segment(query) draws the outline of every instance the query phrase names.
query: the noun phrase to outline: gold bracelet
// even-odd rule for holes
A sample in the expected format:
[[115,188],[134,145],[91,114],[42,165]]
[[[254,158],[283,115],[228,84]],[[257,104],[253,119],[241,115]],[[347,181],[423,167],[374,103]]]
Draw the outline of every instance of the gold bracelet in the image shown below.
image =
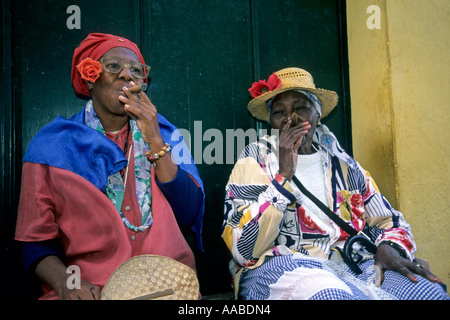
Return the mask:
[[153,154],[149,151],[147,151],[146,155],[149,161],[152,163],[160,159],[160,158],[165,156],[165,154],[171,150],[171,145],[167,143],[165,143],[165,144],[162,148],[158,153]]

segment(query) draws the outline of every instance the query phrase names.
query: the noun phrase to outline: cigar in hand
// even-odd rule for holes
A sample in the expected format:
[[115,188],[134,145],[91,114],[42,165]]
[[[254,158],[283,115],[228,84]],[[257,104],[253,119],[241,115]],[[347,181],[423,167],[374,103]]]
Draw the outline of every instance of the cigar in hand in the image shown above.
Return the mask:
[[298,116],[294,111],[291,116],[291,127],[296,126],[298,122]]
[[143,84],[131,87],[129,89],[130,92],[135,93],[142,91],[145,91],[147,89],[147,85],[145,83]]

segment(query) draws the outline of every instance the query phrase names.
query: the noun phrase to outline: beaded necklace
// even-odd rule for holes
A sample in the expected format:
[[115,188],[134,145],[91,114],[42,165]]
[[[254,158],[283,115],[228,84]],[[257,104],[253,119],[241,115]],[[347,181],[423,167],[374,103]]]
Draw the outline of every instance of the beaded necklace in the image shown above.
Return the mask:
[[[125,169],[126,173],[124,178],[123,171],[124,170],[121,170],[121,174],[124,181],[124,186],[126,186],[127,180],[128,169],[129,165],[131,152],[132,147],[131,145],[130,151],[128,154],[127,160],[127,164]],[[125,155],[126,153],[127,155],[129,139],[130,131],[130,123],[128,120],[127,125],[127,131],[126,138],[123,151]]]

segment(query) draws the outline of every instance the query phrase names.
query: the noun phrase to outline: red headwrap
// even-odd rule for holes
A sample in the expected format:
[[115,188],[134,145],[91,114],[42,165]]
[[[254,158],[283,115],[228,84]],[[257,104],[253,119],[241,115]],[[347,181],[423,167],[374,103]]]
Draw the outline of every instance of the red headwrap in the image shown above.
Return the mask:
[[[123,47],[132,50],[138,57],[141,63],[145,64],[144,59],[137,45],[125,38],[109,34],[97,33],[91,33],[80,43],[79,47],[75,49],[72,64],[71,78],[74,89],[77,95],[81,98],[90,98],[91,94],[86,85],[86,81],[82,79],[76,67],[80,62],[86,58],[90,58],[94,60],[98,60],[109,50],[115,47]],[[147,79],[144,80],[147,84]]]

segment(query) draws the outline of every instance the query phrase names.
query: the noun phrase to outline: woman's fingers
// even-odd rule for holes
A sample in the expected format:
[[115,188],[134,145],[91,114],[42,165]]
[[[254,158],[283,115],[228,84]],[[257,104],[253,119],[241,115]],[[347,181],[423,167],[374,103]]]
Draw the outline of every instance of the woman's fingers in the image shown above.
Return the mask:
[[78,289],[72,289],[70,290],[66,289],[66,291],[61,298],[61,299],[66,300],[100,300],[101,296],[101,292],[100,287],[89,282],[82,280],[81,279],[80,288]]
[[147,95],[142,91],[138,93],[138,95],[143,102],[153,106],[153,105]]
[[137,95],[130,92],[125,86],[123,89],[125,96],[122,95],[118,97],[120,101],[125,104],[125,108],[128,113],[136,120],[142,118],[146,118],[150,116],[152,119],[156,114],[156,109],[147,96],[144,92],[139,92]]
[[282,141],[281,137],[285,138],[283,139],[296,153],[302,142],[304,137],[308,132],[311,127],[309,123],[305,122],[296,126],[297,127],[290,128],[290,121],[288,121],[285,126],[285,127],[282,128],[282,132],[280,135],[280,142]]
[[[399,253],[395,249],[388,245],[383,244],[378,247],[377,252],[375,256],[375,264],[379,267],[382,274],[387,270],[393,270],[403,275],[411,280],[411,281],[416,282],[418,281],[416,275],[419,275],[431,281],[436,282],[440,282],[442,281],[438,278],[428,270],[416,262],[412,262],[408,259],[401,257]],[[380,278],[383,279],[383,276]]]
[[433,282],[437,282],[441,283],[442,281],[429,270],[425,267],[421,265],[416,261],[412,261],[414,262],[410,262],[408,266],[409,269],[416,274],[421,276]]

